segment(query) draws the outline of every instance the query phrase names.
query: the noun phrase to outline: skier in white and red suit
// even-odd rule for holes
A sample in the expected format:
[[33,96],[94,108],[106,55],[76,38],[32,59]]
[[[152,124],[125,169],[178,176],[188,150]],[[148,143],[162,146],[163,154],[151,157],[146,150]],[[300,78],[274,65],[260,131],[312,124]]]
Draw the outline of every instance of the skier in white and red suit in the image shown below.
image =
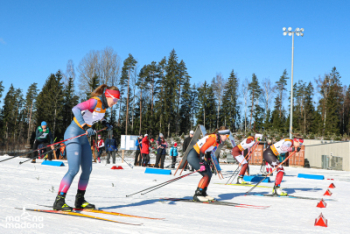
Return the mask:
[[255,143],[261,139],[262,139],[262,135],[261,134],[257,134],[256,133],[255,138],[252,136],[250,136],[242,141],[240,144],[236,146],[232,149],[231,153],[233,156],[241,165],[242,166],[237,179],[237,184],[246,184],[248,183],[243,180],[243,177],[248,167],[248,162],[245,158],[243,154],[244,150],[251,148]]
[[263,157],[267,163],[268,162],[272,168],[276,168],[278,165],[277,172],[277,173],[273,190],[273,194],[281,196],[287,196],[288,194],[284,191],[281,190],[280,185],[282,181],[284,173],[284,169],[282,165],[278,166],[280,163],[276,156],[280,155],[281,153],[285,153],[294,151],[294,149],[298,152],[299,152],[303,143],[304,142],[302,138],[298,137],[299,138],[294,138],[293,140],[289,139],[284,139],[270,146],[269,148],[264,151],[263,156]]

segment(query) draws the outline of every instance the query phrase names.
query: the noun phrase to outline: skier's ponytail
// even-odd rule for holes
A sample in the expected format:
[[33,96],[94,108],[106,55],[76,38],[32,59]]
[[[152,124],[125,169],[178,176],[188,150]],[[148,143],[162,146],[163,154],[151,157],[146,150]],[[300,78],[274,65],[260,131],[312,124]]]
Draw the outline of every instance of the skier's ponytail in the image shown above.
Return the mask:
[[112,90],[118,90],[118,88],[114,86],[111,86],[109,87],[105,84],[103,84],[101,85],[94,90],[91,94],[91,97],[94,97],[102,95],[104,92],[105,88]]

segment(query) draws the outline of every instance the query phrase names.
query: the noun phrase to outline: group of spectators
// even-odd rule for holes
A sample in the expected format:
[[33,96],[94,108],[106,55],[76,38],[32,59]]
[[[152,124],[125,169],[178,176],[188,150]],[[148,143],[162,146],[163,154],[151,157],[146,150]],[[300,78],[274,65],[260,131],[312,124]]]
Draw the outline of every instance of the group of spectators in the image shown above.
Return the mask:
[[[161,132],[155,142],[156,145],[154,147],[154,139],[148,140],[148,134],[140,135],[135,143],[136,149],[134,165],[137,166],[137,165],[145,167],[149,165],[150,159],[150,148],[157,150],[156,159],[154,166],[155,168],[159,168],[164,169],[164,163],[167,152],[167,148],[169,148],[169,144],[165,139],[163,134]],[[174,142],[170,149],[170,154],[172,161],[171,168],[175,168],[178,152],[177,148],[178,146],[177,142]],[[194,133],[193,131],[190,131],[190,135],[184,140],[183,147],[183,152],[185,152],[190,143]]]
[[[93,142],[92,147],[92,151],[95,147],[97,149],[98,155],[97,159],[101,164],[101,157],[104,150],[106,150],[107,156],[107,164],[110,164],[110,158],[112,155],[113,164],[117,163],[116,162],[116,154],[118,150],[117,145],[116,138],[115,140],[114,135],[110,135],[109,138],[104,141],[101,136],[102,135],[98,135],[98,140],[96,146]],[[94,162],[96,162],[96,159],[94,159]]]

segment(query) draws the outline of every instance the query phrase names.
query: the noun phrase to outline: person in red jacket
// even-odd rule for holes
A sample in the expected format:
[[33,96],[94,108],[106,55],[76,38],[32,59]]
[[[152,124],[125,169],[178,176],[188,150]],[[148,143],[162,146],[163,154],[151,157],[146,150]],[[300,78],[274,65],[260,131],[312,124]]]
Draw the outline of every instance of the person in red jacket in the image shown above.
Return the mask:
[[150,142],[148,138],[148,134],[145,134],[144,138],[142,140],[142,147],[141,152],[143,160],[142,165],[142,166],[146,167],[148,164],[150,160],[149,152]]

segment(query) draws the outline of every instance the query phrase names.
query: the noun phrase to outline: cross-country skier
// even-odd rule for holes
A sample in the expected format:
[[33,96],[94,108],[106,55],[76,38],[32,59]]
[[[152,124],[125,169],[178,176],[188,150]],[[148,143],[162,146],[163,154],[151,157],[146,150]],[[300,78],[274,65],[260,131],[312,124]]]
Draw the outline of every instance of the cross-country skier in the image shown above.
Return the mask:
[[299,152],[303,143],[303,139],[301,137],[297,136],[292,140],[290,139],[284,139],[270,146],[269,148],[264,151],[263,156],[263,157],[267,163],[268,162],[272,168],[276,168],[278,165],[277,172],[277,173],[273,190],[273,194],[281,196],[287,196],[288,194],[284,191],[281,190],[280,185],[283,178],[284,173],[284,169],[282,165],[278,166],[280,163],[276,157],[282,153],[292,152],[293,148],[298,152]]
[[241,169],[238,175],[237,182],[237,184],[246,184],[248,183],[243,180],[244,175],[246,172],[249,165],[243,154],[245,150],[246,150],[252,147],[256,142],[256,141],[260,141],[261,138],[262,140],[262,135],[260,134],[256,134],[255,136],[255,140],[253,136],[250,136],[242,141],[239,145],[235,146],[232,150],[231,153],[236,160],[241,164]]
[[65,132],[64,139],[66,139],[86,133],[87,135],[65,142],[68,163],[69,167],[68,171],[62,180],[58,191],[59,191],[53,206],[54,210],[72,211],[72,207],[68,206],[65,201],[66,194],[68,191],[75,176],[81,166],[82,172],[78,184],[78,189],[75,201],[75,208],[82,208],[95,209],[95,205],[91,204],[85,200],[84,195],[88,184],[89,178],[92,168],[92,153],[88,139],[92,135],[96,133],[92,126],[96,122],[101,121],[107,128],[107,130],[111,130],[112,126],[103,119],[107,108],[111,107],[116,104],[120,97],[120,93],[117,87],[113,86],[109,87],[105,83],[94,90],[91,94],[92,98],[73,107],[72,111],[75,117]]
[[199,183],[194,195],[193,199],[196,201],[205,201],[214,200],[214,198],[207,195],[206,191],[211,179],[212,175],[210,168],[211,159],[206,157],[208,156],[207,152],[210,152],[217,148],[219,144],[222,144],[228,138],[230,134],[230,130],[223,126],[219,127],[221,128],[215,130],[213,133],[206,136],[199,140],[193,147],[188,154],[187,159],[188,163],[203,176]]

